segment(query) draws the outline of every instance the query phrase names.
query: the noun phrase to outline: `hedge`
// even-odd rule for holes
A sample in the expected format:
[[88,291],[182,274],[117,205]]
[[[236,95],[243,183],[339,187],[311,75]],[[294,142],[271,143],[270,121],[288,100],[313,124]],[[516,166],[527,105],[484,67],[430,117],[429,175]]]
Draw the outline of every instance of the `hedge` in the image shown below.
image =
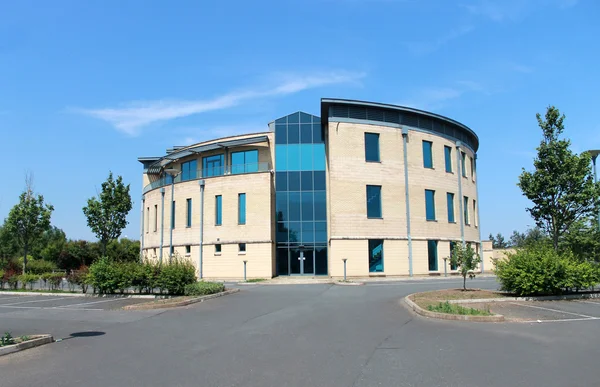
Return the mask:
[[187,296],[199,296],[213,294],[225,291],[225,287],[223,283],[210,282],[200,281],[201,282],[196,282],[185,286],[185,290],[184,294]]

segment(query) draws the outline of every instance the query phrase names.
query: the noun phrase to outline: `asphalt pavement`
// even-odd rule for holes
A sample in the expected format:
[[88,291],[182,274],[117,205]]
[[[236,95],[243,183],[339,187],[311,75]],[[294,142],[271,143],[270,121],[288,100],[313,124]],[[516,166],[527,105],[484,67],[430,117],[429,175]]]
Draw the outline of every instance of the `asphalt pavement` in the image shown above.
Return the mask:
[[[401,304],[402,297],[415,292],[460,286],[460,279],[439,280],[375,283],[363,286],[311,285],[243,286],[241,292],[179,309],[146,311],[100,310],[74,310],[82,306],[59,308],[2,310],[2,304],[14,302],[0,300],[0,330],[11,330],[16,334],[49,333],[64,339],[59,342],[0,358],[0,386],[167,386],[359,386],[600,386],[600,369],[597,365],[600,328],[600,319],[584,319],[539,323],[478,323],[434,320],[415,315]],[[469,280],[469,286],[490,289],[498,287],[493,278]],[[597,304],[565,305],[576,313],[585,315],[586,308],[600,308]],[[100,304],[86,306],[82,309],[101,309]]]

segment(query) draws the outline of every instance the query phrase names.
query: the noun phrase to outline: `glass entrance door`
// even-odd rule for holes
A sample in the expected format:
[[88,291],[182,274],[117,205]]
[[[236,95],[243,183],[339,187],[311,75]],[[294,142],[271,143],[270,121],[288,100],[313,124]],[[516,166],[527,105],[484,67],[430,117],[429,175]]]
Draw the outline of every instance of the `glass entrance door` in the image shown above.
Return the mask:
[[291,275],[314,275],[314,250],[310,249],[301,249],[295,248],[290,250],[290,259],[289,266]]

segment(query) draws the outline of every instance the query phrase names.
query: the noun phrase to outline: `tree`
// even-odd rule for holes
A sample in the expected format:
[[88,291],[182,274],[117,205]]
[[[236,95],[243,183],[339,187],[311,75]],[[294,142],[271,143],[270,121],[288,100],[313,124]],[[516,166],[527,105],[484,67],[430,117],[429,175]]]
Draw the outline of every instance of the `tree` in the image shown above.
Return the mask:
[[473,249],[470,244],[456,243],[451,253],[450,259],[451,265],[458,267],[459,272],[463,277],[463,290],[466,290],[466,278],[468,275],[471,279],[475,277],[475,271],[478,265],[481,261],[480,257]]
[[29,175],[26,179],[26,187],[24,192],[20,195],[19,202],[10,211],[5,224],[7,231],[15,237],[18,244],[23,250],[23,273],[26,273],[27,257],[28,251],[30,247],[37,242],[44,232],[50,228],[50,219],[54,207],[49,204],[44,204],[44,199],[42,195],[35,196],[33,190],[32,179]]
[[4,225],[0,226],[0,259],[9,260],[7,259],[15,258],[18,254],[19,248],[15,236],[11,233],[9,231],[5,221]]
[[598,204],[598,199],[600,192],[600,184],[594,183],[591,167],[591,158],[588,153],[576,154],[570,150],[570,140],[558,138],[564,131],[564,117],[557,108],[549,106],[543,119],[539,112],[536,117],[543,134],[543,138],[537,150],[537,156],[534,160],[534,172],[529,172],[524,169],[520,176],[518,185],[526,197],[533,202],[533,206],[527,209],[539,227],[551,237],[554,249],[558,250],[560,240],[576,222],[593,215],[594,210]]
[[492,246],[493,248],[502,249],[509,247],[504,237],[501,233],[498,233],[495,238],[490,232],[489,238],[490,241],[492,241]]
[[132,208],[132,201],[129,193],[130,185],[124,185],[120,175],[114,181],[112,172],[110,172],[106,181],[102,183],[102,189],[97,198],[95,197],[88,199],[87,206],[82,209],[87,219],[87,223],[90,228],[96,235],[100,242],[102,249],[102,255],[106,255],[106,247],[109,242],[120,237],[122,230],[128,225],[127,215]]
[[492,233],[490,233],[488,237],[488,238],[492,243],[492,247],[495,248],[496,244],[496,240]]
[[547,237],[541,229],[537,227],[529,229],[524,233],[515,230],[511,236],[509,242],[509,246],[515,248],[521,248],[532,245],[543,240],[547,239]]

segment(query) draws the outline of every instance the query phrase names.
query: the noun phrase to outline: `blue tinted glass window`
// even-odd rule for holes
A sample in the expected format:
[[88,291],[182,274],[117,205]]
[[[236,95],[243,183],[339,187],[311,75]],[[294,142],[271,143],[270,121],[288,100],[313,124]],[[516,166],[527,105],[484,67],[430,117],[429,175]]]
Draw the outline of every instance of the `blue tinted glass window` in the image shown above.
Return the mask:
[[314,222],[315,232],[315,241],[316,243],[320,243],[327,242],[327,223],[325,222]]
[[181,164],[181,180],[184,181],[190,180],[192,179],[196,179],[197,173],[196,174],[197,168],[197,160],[190,160],[192,161],[185,162]]
[[452,172],[452,168],[451,149],[452,151],[451,147],[447,146],[444,146],[445,156],[445,168],[446,172]]
[[[303,244],[310,243],[314,243],[314,222],[302,222],[302,242]],[[310,256],[306,259],[311,259],[312,257]]]
[[312,116],[308,114],[301,112],[300,113],[300,122],[303,123],[311,123],[312,121]]
[[426,215],[426,219],[429,220],[434,220],[436,219],[435,214],[435,191],[431,190],[425,190]]
[[300,142],[304,144],[308,144],[312,143],[312,124],[301,124],[300,127]]
[[203,157],[203,177],[220,176],[224,174],[224,154],[220,154],[211,156]]
[[285,192],[277,192],[276,195],[276,211],[277,221],[285,221],[289,220],[288,215],[288,194]]
[[304,191],[312,191],[313,189],[313,172],[311,171],[302,171],[301,174],[301,190]]
[[258,172],[258,150],[247,150],[249,151],[233,152],[231,155],[231,174]]
[[231,155],[231,173],[234,174],[244,173],[245,162],[244,153],[245,152],[233,152]]
[[314,171],[314,189],[315,191],[326,190],[326,178],[325,171]]
[[365,133],[365,157],[366,161],[371,162],[380,162],[379,147],[379,134],[373,133]]
[[288,157],[287,146],[285,145],[276,145],[275,150],[275,155],[276,167],[278,171],[284,171],[288,169],[288,165],[287,161]]
[[325,171],[325,146],[322,142],[321,144],[316,144],[312,145],[313,149],[313,167],[315,171]]
[[221,195],[217,195],[216,197],[215,195],[215,224],[217,225],[221,225],[222,223],[222,197]]
[[259,161],[258,160],[258,150],[250,150],[244,152],[245,161],[246,167],[246,172],[255,172],[258,170],[257,166]]
[[448,222],[455,222],[454,209],[454,194],[452,193],[447,193],[447,206],[448,218]]
[[298,192],[290,192],[288,197],[289,203],[289,220],[292,221],[300,221],[301,219],[301,210],[300,193]]
[[289,235],[289,242],[292,243],[297,243],[301,242],[301,222],[290,222],[288,223]]
[[242,193],[238,194],[238,224],[246,224],[246,195],[245,193]]
[[369,272],[383,272],[383,240],[376,239],[378,240],[368,240],[369,252]]
[[193,199],[190,198],[186,199],[186,212],[187,216],[186,217],[186,227],[191,227],[192,223],[192,200]]
[[322,143],[324,142],[322,130],[320,122],[315,124],[313,124],[313,143]]
[[291,191],[300,191],[301,188],[300,183],[300,172],[288,172],[288,190]]
[[275,128],[275,144],[287,144],[287,125],[276,125]]
[[[450,258],[452,258],[454,254],[454,249],[456,245],[456,242],[452,241],[450,243]],[[450,269],[453,270],[457,270],[457,265],[452,263],[452,259],[450,259]]]
[[293,113],[287,116],[288,124],[297,123],[299,123],[299,117],[300,113],[298,112],[294,113]]
[[301,170],[300,155],[300,147],[299,143],[294,145],[288,145],[287,147],[288,155],[288,159],[287,170],[292,171],[297,171]]
[[367,218],[382,218],[381,197],[381,186],[367,185],[366,191],[367,197]]
[[283,125],[287,124],[287,116],[276,120],[275,123],[277,125]]
[[326,195],[325,191],[314,191],[314,214],[315,220],[320,220],[324,221],[327,220],[326,203]]
[[313,192],[303,192],[301,193],[302,219],[304,221],[312,221],[314,217],[313,213],[314,207]]
[[175,220],[176,210],[175,212],[176,203],[177,202],[173,201],[171,203],[171,229],[174,229],[175,227]]
[[300,144],[301,159],[301,163],[300,170],[305,171],[309,171],[313,170],[313,145],[311,144],[302,144],[301,146]]
[[278,243],[287,243],[288,241],[288,226],[287,222],[278,222],[277,225],[277,233],[276,237]]
[[287,172],[276,172],[275,178],[276,180],[276,191],[287,191]]
[[300,143],[299,126],[299,124],[289,124],[288,127],[288,135],[287,133],[288,140],[288,144],[296,144]]
[[422,142],[423,148],[423,163],[425,168],[433,168],[432,146],[432,142],[428,141],[424,141]]
[[467,177],[466,168],[466,154],[463,152],[461,152],[461,163],[462,175],[463,177]]
[[468,201],[469,201],[468,197],[464,196],[464,204],[463,208],[464,212],[464,221],[466,225],[470,224],[469,218],[469,214]]
[[437,271],[438,269],[438,263],[437,250],[438,242],[434,240],[429,240],[428,243],[428,265],[429,271]]

